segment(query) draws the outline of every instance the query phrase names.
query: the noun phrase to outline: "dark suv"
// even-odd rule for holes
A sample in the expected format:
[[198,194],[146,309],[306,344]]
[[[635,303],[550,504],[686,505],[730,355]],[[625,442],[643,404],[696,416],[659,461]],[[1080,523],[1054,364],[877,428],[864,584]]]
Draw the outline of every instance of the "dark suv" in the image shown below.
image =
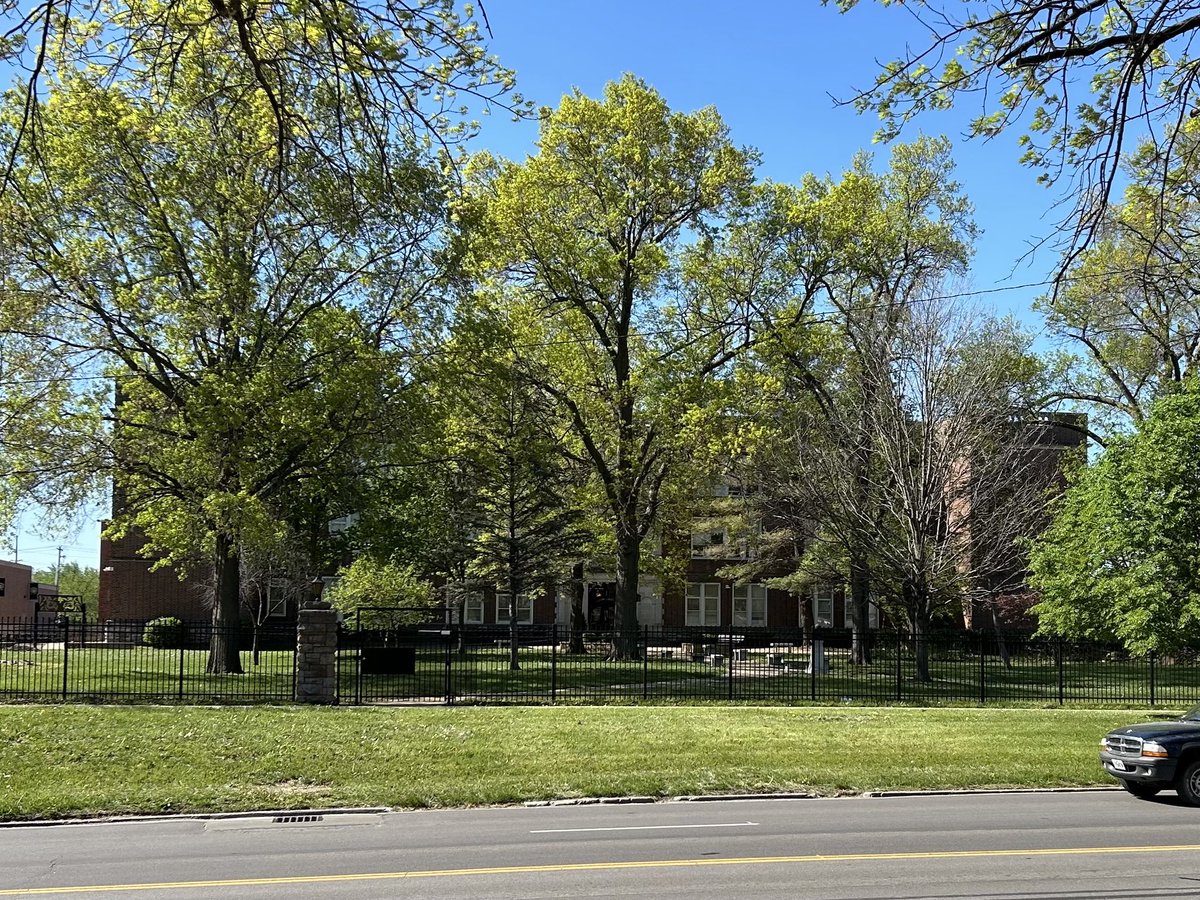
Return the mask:
[[1179,719],[1121,727],[1107,734],[1100,742],[1100,758],[1105,771],[1119,779],[1123,788],[1139,798],[1151,798],[1163,789],[1174,788],[1181,799],[1192,805],[1200,805],[1200,704]]

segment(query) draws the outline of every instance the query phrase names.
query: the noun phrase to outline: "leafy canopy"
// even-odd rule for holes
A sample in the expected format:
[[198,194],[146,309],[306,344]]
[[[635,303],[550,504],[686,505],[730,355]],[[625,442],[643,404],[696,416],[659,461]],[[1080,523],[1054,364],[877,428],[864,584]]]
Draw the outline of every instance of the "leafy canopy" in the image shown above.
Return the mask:
[[1132,652],[1171,651],[1191,644],[1200,620],[1200,511],[1200,390],[1192,379],[1180,391],[1161,397],[1132,434],[1114,440],[1095,464],[1077,471],[1067,492],[1056,505],[1054,521],[1035,543],[1031,559],[1032,583],[1042,592],[1042,600],[1033,608],[1043,632],[1074,638],[1118,639]]

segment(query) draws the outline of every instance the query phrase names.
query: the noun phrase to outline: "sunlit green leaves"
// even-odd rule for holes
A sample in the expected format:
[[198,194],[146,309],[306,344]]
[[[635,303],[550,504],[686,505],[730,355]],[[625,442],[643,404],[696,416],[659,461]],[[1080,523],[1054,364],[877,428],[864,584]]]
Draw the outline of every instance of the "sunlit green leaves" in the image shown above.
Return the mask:
[[1188,645],[1200,621],[1200,545],[1195,524],[1200,515],[1200,394],[1190,381],[1182,392],[1159,400],[1131,436],[1115,440],[1095,464],[1079,471],[1057,508],[1053,524],[1035,544],[1032,560],[1033,582],[1042,592],[1042,601],[1034,608],[1044,632],[1070,637],[1117,638],[1133,652],[1168,652]]

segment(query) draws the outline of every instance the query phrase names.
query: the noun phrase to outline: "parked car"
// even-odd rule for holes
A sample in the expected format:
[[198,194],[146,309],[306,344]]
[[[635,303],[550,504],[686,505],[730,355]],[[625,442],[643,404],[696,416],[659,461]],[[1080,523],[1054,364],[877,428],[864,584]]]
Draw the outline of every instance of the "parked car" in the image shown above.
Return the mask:
[[1174,789],[1182,800],[1192,805],[1200,805],[1200,704],[1178,719],[1125,726],[1108,733],[1100,742],[1100,760],[1105,771],[1118,779],[1124,789],[1139,798],[1151,798],[1164,789]]

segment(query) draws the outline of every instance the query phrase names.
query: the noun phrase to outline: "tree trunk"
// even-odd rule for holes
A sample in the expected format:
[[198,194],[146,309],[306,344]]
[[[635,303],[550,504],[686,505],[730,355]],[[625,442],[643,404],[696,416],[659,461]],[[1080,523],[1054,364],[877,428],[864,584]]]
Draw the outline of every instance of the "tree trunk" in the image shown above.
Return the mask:
[[508,585],[509,595],[509,667],[511,671],[520,671],[519,652],[518,597],[521,586],[520,580],[510,576]]
[[989,601],[992,622],[997,640],[998,652],[1004,669],[1011,669],[1011,660],[1008,651],[997,608],[994,599]]
[[243,673],[238,646],[238,636],[240,604],[240,558],[233,541],[226,534],[217,537],[215,561],[215,595],[212,611],[212,629],[207,667],[208,674],[239,674]]
[[641,658],[637,609],[640,569],[640,540],[634,528],[619,528],[616,568],[616,599],[614,629],[611,657],[618,660],[632,660]]
[[930,670],[930,658],[929,635],[928,627],[924,621],[918,620],[914,628],[915,654],[915,679],[920,682],[927,683],[932,681]]
[[910,579],[906,579],[903,588],[906,604],[911,612],[913,630],[915,673],[915,681],[926,683],[931,682],[930,663],[928,599],[922,586]]
[[586,588],[584,577],[584,564],[578,564],[574,567],[572,586],[569,654],[585,654],[584,632],[586,628],[586,618],[584,608],[584,592]]
[[850,599],[852,638],[850,664],[866,666],[870,664],[869,630],[870,570],[868,561],[860,554],[852,554],[850,560]]

